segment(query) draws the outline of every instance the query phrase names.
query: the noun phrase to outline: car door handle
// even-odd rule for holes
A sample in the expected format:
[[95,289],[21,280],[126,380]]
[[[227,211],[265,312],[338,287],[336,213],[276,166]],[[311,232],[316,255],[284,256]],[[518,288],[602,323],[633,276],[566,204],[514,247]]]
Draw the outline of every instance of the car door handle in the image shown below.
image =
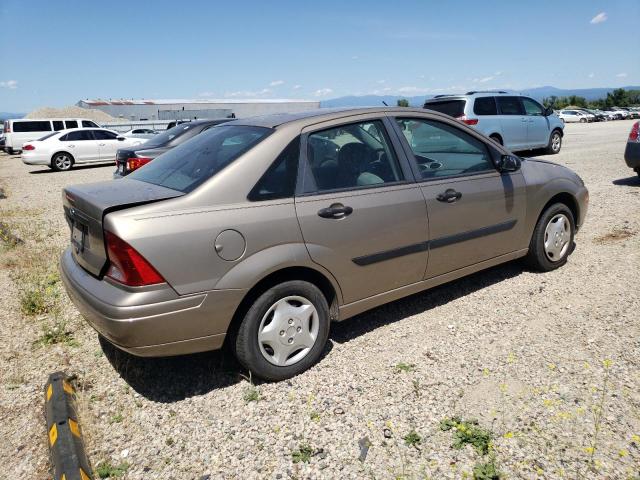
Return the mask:
[[69,146],[68,144],[68,147],[73,148],[76,146],[74,144],[70,144]]
[[349,206],[345,206],[341,203],[337,203],[325,208],[318,211],[318,215],[323,218],[331,218],[338,219],[343,218],[349,215],[353,212],[353,208]]
[[446,191],[437,195],[436,198],[437,200],[442,202],[453,203],[458,200],[462,197],[462,193],[454,190],[455,189],[447,189]]
[[107,145],[103,143],[97,145],[100,146],[102,146],[100,147]]

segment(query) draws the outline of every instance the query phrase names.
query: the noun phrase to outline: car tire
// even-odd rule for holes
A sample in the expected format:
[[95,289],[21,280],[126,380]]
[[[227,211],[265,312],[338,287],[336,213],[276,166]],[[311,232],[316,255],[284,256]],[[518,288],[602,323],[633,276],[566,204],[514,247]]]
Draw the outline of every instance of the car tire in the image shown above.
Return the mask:
[[503,143],[502,139],[499,135],[495,134],[493,134],[488,137],[490,138],[496,142],[501,145],[503,145]]
[[578,121],[581,123],[586,123],[587,121],[586,119],[582,118]]
[[18,152],[12,148],[7,148],[7,153],[10,155],[14,155]]
[[562,144],[562,135],[559,130],[555,130],[550,134],[549,142],[545,150],[545,154],[557,154],[560,152]]
[[59,152],[53,156],[51,161],[50,168],[55,171],[67,171],[71,169],[74,163],[74,159],[72,155],[68,153],[64,152]]
[[248,309],[236,333],[234,344],[236,356],[241,364],[250,371],[252,375],[270,381],[280,381],[302,373],[316,363],[324,349],[328,338],[330,318],[327,300],[318,287],[306,281],[288,281],[270,288],[259,296]]
[[555,203],[548,207],[541,215],[535,227],[530,241],[529,250],[525,260],[529,267],[535,270],[544,272],[556,269],[564,265],[567,261],[568,256],[572,253],[574,247],[575,223],[574,217],[570,209],[564,203]]

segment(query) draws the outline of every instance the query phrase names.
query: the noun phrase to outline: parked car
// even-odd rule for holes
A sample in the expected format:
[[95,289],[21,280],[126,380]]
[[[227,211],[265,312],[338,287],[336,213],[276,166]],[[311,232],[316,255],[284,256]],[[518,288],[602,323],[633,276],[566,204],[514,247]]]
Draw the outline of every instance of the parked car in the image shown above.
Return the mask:
[[101,128],[96,123],[88,119],[74,118],[62,119],[10,119],[4,121],[4,133],[6,140],[5,147],[8,153],[12,155],[20,152],[24,143],[30,142],[38,139],[54,131],[60,131],[65,129],[78,128]]
[[563,122],[568,123],[573,123],[577,122],[582,123],[586,123],[590,121],[589,117],[586,113],[579,110],[568,110],[564,109],[566,110],[561,110],[558,116]]
[[37,140],[24,144],[21,157],[23,162],[28,165],[46,165],[57,171],[65,171],[71,169],[75,164],[105,162],[114,162],[118,148],[122,146],[132,147],[146,141],[143,139],[119,136],[115,131],[104,129],[77,128],[51,133]]
[[633,125],[628,138],[625,151],[625,161],[628,167],[631,168],[640,176],[640,122],[635,122]]
[[4,136],[5,135],[0,135],[0,151],[5,151],[5,144],[6,140]]
[[618,112],[615,112],[611,110],[605,110],[604,113],[608,116],[610,120],[618,120],[623,119],[622,115]]
[[604,114],[605,113],[595,109],[580,109],[589,115],[593,116],[593,121],[598,122],[603,121],[607,121],[609,120],[608,116]]
[[628,108],[623,108],[628,114],[627,118],[631,119],[635,119],[640,118],[640,112],[639,112],[635,109],[627,107]]
[[629,114],[629,112],[619,107],[615,107],[615,106],[611,108],[611,112],[612,111],[618,115],[620,119],[624,119],[628,118]]
[[140,356],[163,356],[217,349],[227,342],[242,363],[255,376],[274,381],[290,377],[312,366],[324,352],[331,321],[342,321],[367,310],[497,264],[524,257],[531,267],[545,272],[563,266],[574,247],[574,235],[585,219],[589,196],[582,180],[570,169],[548,161],[520,158],[474,129],[446,115],[425,109],[387,108],[324,110],[249,118],[214,127],[170,151],[121,180],[65,187],[62,198],[72,242],[61,258],[61,274],[68,293],[90,324],[117,347]]
[[145,128],[135,128],[119,134],[122,136],[127,137],[134,137],[139,138],[148,139],[152,138],[160,133],[159,131],[153,129]]
[[463,95],[439,95],[424,102],[424,108],[447,114],[473,127],[488,137],[510,149],[516,151],[545,148],[547,153],[554,154],[561,150],[564,125],[551,109],[547,109],[535,100],[525,96],[511,95],[504,92],[469,92]]
[[116,158],[116,170],[114,173],[114,178],[119,178],[127,175],[133,171],[148,163],[160,155],[166,152],[210,128],[230,120],[222,119],[224,120],[199,120],[182,123],[153,137],[143,144],[135,148],[122,148],[118,150]]

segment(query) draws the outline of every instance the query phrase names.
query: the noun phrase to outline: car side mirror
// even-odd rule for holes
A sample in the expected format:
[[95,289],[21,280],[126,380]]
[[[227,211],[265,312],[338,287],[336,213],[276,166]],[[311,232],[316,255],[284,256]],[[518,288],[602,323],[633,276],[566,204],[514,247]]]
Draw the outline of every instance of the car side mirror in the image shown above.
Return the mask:
[[498,171],[503,172],[514,172],[520,169],[521,165],[521,159],[514,155],[502,155],[499,162],[497,167]]
[[117,139],[119,141],[124,141],[125,139],[125,137],[123,136],[118,136]]
[[554,111],[551,107],[547,107],[544,112],[544,116],[549,116],[553,114],[554,112]]

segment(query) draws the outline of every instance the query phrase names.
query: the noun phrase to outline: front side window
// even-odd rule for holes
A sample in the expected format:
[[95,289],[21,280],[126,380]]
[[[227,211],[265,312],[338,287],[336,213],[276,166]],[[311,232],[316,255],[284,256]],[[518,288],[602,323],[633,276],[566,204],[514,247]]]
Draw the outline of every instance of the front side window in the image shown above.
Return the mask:
[[522,101],[525,111],[527,115],[536,116],[543,116],[543,108],[540,104],[529,98],[523,97]]
[[495,97],[480,97],[475,99],[474,106],[474,113],[477,115],[497,115],[497,110],[496,106]]
[[419,168],[422,178],[426,179],[461,175],[495,170],[489,151],[483,142],[456,127],[441,122],[424,119],[408,118],[399,118],[397,121],[413,153]]
[[199,135],[191,141],[182,144],[161,155],[143,167],[130,174],[129,178],[188,193],[212,177],[235,160],[258,144],[273,131],[269,128],[249,126],[221,126],[209,130]]
[[294,195],[296,183],[300,150],[300,137],[297,137],[288,145],[273,163],[249,194],[248,199],[252,201],[275,200],[273,199],[289,198]]
[[118,135],[114,133],[109,131],[103,130],[91,130],[96,140],[116,140]]
[[66,122],[65,120],[66,129],[77,128],[78,128],[78,124],[77,121],[73,120],[67,120]]
[[384,127],[380,120],[373,120],[360,123],[345,125],[309,134],[307,153],[308,162],[318,190],[322,191],[380,185],[401,181],[403,177],[399,164]]
[[520,97],[510,96],[500,96],[495,98],[498,105],[499,111],[501,115],[524,115],[524,110],[520,101]]

